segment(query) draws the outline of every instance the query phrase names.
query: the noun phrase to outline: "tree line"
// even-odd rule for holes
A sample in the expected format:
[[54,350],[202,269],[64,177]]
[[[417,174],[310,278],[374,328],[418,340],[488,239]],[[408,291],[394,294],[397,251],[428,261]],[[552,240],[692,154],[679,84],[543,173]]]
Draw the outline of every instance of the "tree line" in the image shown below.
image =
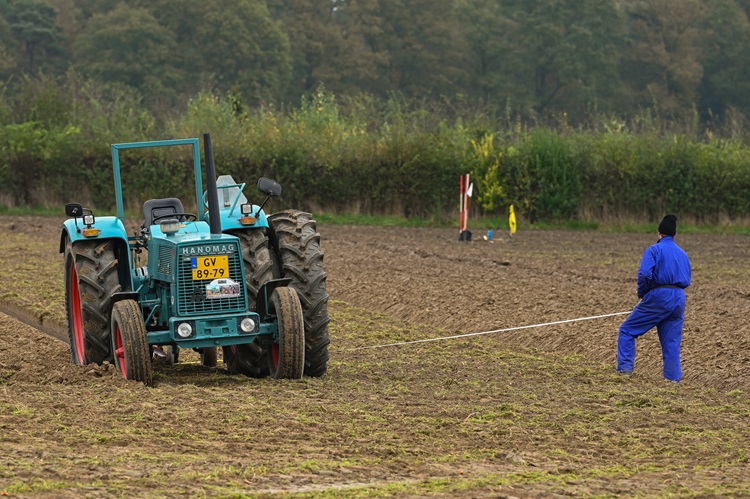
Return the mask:
[[[110,143],[213,134],[219,171],[251,184],[262,175],[281,181],[287,206],[306,210],[452,218],[459,175],[470,172],[477,186],[473,209],[492,216],[514,204],[522,221],[659,217],[667,209],[701,221],[741,220],[750,210],[750,148],[746,146],[745,116],[750,108],[748,41],[750,0],[265,0],[0,0],[0,206],[60,206],[74,192],[80,202],[99,209],[113,207]],[[170,153],[150,152],[123,158],[123,181],[132,210],[149,197],[191,197],[191,162]]]
[[[0,206],[57,206],[74,200],[97,210],[115,207],[110,143],[161,138],[198,137],[206,130],[212,134],[218,174],[231,174],[238,182],[247,182],[246,195],[255,202],[262,201],[252,187],[260,176],[272,177],[284,186],[282,199],[274,201],[274,209],[296,208],[318,213],[389,215],[455,221],[459,175],[470,173],[475,186],[471,209],[491,217],[505,214],[512,203],[521,223],[563,220],[604,221],[658,220],[667,211],[677,212],[681,219],[713,223],[747,219],[750,208],[750,149],[743,138],[732,138],[732,129],[693,131],[645,112],[629,121],[603,116],[586,127],[574,127],[561,120],[553,128],[540,124],[528,125],[512,116],[499,121],[482,113],[447,123],[441,108],[396,96],[381,101],[359,96],[344,109],[334,95],[321,87],[301,100],[300,106],[283,110],[260,108],[239,112],[233,96],[202,93],[189,101],[185,111],[167,120],[156,120],[152,114],[139,109],[137,97],[129,93],[102,95],[92,83],[78,80],[65,87],[52,80],[35,80],[15,104],[34,114],[37,121],[0,125]],[[147,198],[177,197],[196,210],[191,149],[159,149],[134,150],[120,155],[124,202],[131,213],[138,213]]]
[[644,109],[656,109],[661,116],[710,121],[742,118],[750,112],[750,43],[749,0],[212,0],[0,0],[0,73],[4,92],[19,92],[27,77],[85,78],[124,91],[135,91],[146,107],[162,114],[174,111],[203,90],[234,95],[238,106],[288,105],[313,92],[321,83],[338,96],[368,95],[382,100],[397,92],[406,98],[444,101],[446,108],[483,105],[496,112],[509,108],[531,118],[564,115],[570,120],[581,120],[595,113],[613,113],[622,117],[636,116]]

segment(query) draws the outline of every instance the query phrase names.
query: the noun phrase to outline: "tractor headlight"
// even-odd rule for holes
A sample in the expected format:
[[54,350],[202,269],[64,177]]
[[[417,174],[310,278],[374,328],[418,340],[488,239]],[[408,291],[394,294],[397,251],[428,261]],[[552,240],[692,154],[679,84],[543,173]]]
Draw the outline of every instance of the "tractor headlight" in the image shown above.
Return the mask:
[[95,222],[95,217],[93,213],[83,215],[83,220],[85,227],[82,232],[84,237],[97,237],[101,231],[93,226]]
[[239,222],[243,225],[252,225],[256,223],[256,218],[253,213],[253,204],[246,203],[241,205],[241,212],[242,216],[239,218]]
[[193,329],[190,323],[184,322],[186,323],[180,323],[177,328],[177,334],[182,338],[189,338],[193,333]]
[[249,318],[244,318],[240,323],[240,328],[242,332],[247,333],[251,333],[255,331],[256,327],[256,323],[253,319],[248,317]]

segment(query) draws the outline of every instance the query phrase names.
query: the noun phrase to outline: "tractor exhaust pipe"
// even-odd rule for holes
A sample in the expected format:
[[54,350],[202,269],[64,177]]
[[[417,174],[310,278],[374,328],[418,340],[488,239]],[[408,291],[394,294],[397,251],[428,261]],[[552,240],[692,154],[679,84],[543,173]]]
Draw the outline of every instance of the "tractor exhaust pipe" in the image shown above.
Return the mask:
[[211,234],[222,234],[221,221],[219,207],[214,158],[210,133],[203,134],[204,142],[204,147],[207,169],[207,188],[209,219],[209,225]]

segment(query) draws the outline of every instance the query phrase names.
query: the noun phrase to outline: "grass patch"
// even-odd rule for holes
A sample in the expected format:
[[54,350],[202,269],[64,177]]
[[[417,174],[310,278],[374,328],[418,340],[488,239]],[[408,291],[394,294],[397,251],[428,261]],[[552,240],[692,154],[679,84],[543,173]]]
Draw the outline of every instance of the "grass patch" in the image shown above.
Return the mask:
[[323,212],[319,212],[314,214],[316,221],[321,224],[344,225],[359,225],[380,226],[403,227],[451,227],[452,223],[448,220],[430,219],[415,217],[408,218],[394,215],[373,215],[351,214],[332,214]]
[[[424,218],[418,217],[407,217],[395,215],[371,215],[347,213],[335,213],[317,212],[313,214],[318,223],[336,225],[355,225],[414,228],[458,228],[458,220],[441,217]],[[655,233],[658,222],[616,222],[589,220],[542,221],[530,223],[520,220],[518,224],[518,230],[551,230],[594,231],[612,233]],[[724,221],[717,223],[698,223],[680,220],[677,234],[711,234],[744,235],[750,234],[750,221],[744,220]],[[469,228],[478,237],[488,230],[492,230],[497,233],[509,231],[508,219],[504,216],[479,216],[470,219]],[[64,216],[64,207],[10,207],[0,204],[0,215],[15,216],[44,216],[57,217]],[[125,212],[125,219],[137,220],[142,218],[142,212],[129,210]],[[116,210],[96,210],[96,216],[116,216]]]
[[[407,218],[393,215],[385,216],[342,214],[316,213],[315,218],[320,224],[385,226],[400,227],[448,228],[458,228],[458,220],[448,219]],[[594,231],[610,233],[638,233],[642,234],[655,233],[658,222],[621,222],[574,220],[565,220],[561,221],[544,221],[531,224],[519,221],[517,230],[551,230]],[[680,220],[677,234],[711,234],[744,235],[750,234],[750,222],[744,220],[736,221],[725,221],[717,224],[688,222]],[[507,217],[481,216],[470,219],[469,228],[477,238],[491,229],[497,235],[510,229]]]

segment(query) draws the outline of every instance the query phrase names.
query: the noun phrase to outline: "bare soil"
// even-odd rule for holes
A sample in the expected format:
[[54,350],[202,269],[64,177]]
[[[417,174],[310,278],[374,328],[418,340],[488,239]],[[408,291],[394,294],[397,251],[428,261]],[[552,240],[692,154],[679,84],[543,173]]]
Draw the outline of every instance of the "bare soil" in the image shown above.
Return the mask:
[[[414,323],[427,324],[457,333],[480,332],[630,311],[637,303],[636,276],[643,251],[656,241],[656,235],[555,231],[533,231],[497,238],[490,244],[477,233],[471,243],[459,242],[455,230],[411,229],[372,227],[325,227],[320,230],[325,239],[332,297]],[[750,239],[746,236],[678,235],[675,240],[689,253],[693,269],[693,285],[689,288],[682,353],[684,384],[723,389],[750,388]],[[585,355],[587,359],[614,364],[618,328],[625,316],[520,330],[496,334],[508,346],[523,345],[551,352]],[[638,374],[657,381],[662,375],[661,351],[655,331],[639,340],[636,367]]]
[[[187,351],[177,366],[156,365],[154,388],[123,380],[110,365],[73,367],[66,344],[9,316],[0,317],[0,496],[106,497],[377,496],[421,497],[656,496],[750,496],[750,403],[746,394],[750,385],[750,262],[747,236],[678,235],[677,240],[691,257],[695,279],[688,293],[683,349],[684,382],[676,385],[662,380],[660,348],[654,331],[639,340],[635,376],[623,379],[613,372],[617,330],[626,314],[440,341],[384,347],[378,345],[521,327],[629,311],[636,303],[635,276],[642,251],[656,239],[651,235],[524,230],[513,237],[495,234],[495,241],[458,242],[456,230],[337,226],[320,226],[331,298],[331,359],[327,376],[297,381],[256,380],[200,366],[197,354]],[[0,217],[0,305],[29,322],[58,335],[63,326],[62,259],[58,253],[60,219],[37,217]]]

